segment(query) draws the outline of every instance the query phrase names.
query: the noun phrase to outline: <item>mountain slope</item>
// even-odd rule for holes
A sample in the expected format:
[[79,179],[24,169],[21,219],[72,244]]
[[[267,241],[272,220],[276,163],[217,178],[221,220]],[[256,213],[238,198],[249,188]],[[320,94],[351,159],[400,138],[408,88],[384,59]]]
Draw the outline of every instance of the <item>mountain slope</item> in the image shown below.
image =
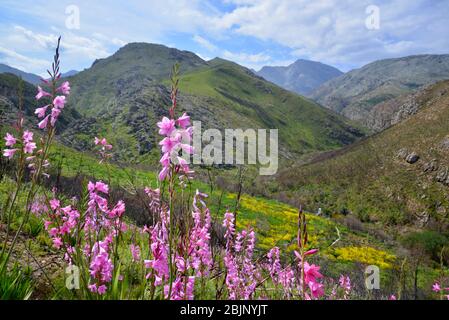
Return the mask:
[[342,114],[351,119],[359,121],[365,125],[371,125],[365,121],[369,116],[374,106],[381,103],[404,94],[408,94],[421,87],[445,79],[449,79],[449,55],[417,55],[402,58],[381,60],[369,64],[359,69],[351,71],[320,86],[316,91],[311,94],[312,99],[329,108]]
[[197,116],[206,120],[208,116],[215,120],[215,128],[278,128],[280,141],[286,149],[297,153],[301,153],[332,148],[351,143],[362,134],[356,127],[352,127],[346,120],[308,100],[272,84],[254,75],[250,70],[228,61],[218,58],[209,62],[209,66],[185,74],[181,79],[181,91],[200,100],[207,98],[209,102],[209,112],[205,115],[198,112]]
[[[17,120],[19,103],[19,83],[20,79],[15,75],[9,73],[0,74],[0,124],[7,126],[12,125]],[[37,129],[37,124],[39,121],[34,112],[37,107],[45,103],[45,98],[38,103],[35,99],[37,88],[33,85],[25,81],[22,81],[23,109],[23,113],[26,126],[32,129]],[[79,113],[72,108],[69,107],[64,109],[57,123],[57,133],[62,134],[71,127],[73,123],[81,122],[85,121]]]
[[288,66],[283,67],[271,66],[264,66],[257,74],[274,83],[288,90],[290,90],[299,94],[307,96],[325,82],[337,77],[343,74],[340,70],[328,65],[313,61],[300,59]]
[[419,96],[418,100],[421,105],[417,113],[377,134],[341,150],[322,154],[309,164],[285,170],[279,175],[280,186],[277,195],[285,200],[293,199],[304,204],[307,209],[315,211],[319,207],[329,214],[334,213],[352,214],[364,222],[380,222],[383,226],[424,227],[445,231],[449,231],[449,200],[447,196],[447,189],[449,185],[449,81],[442,81],[424,90]]
[[291,151],[302,153],[319,150],[327,150],[351,143],[364,134],[360,130],[353,126],[346,120],[330,111],[274,85],[255,75],[249,70],[238,65],[219,59],[207,62],[192,53],[169,48],[160,45],[137,43],[127,45],[112,56],[94,63],[92,67],[70,78],[73,89],[68,104],[86,116],[96,119],[89,126],[84,123],[74,127],[73,144],[84,149],[92,135],[103,135],[109,137],[120,152],[119,158],[130,160],[143,160],[154,151],[158,153],[156,146],[160,138],[157,132],[156,122],[165,115],[170,104],[170,97],[168,77],[172,66],[175,62],[181,62],[181,85],[178,113],[184,110],[189,112],[193,119],[203,121],[203,128],[279,128],[281,151],[287,157]]
[[40,77],[34,74],[25,72],[20,70],[1,63],[0,64],[0,74],[5,73],[10,73],[20,77],[24,80],[32,84],[37,85],[40,81]]

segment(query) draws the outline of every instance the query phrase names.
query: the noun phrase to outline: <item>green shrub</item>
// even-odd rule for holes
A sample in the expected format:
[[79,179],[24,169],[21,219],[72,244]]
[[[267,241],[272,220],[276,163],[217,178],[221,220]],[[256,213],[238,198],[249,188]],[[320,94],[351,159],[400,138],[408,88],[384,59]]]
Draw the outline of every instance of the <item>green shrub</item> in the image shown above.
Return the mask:
[[401,239],[402,244],[408,248],[414,250],[420,250],[431,257],[434,260],[438,262],[440,258],[440,254],[443,247],[449,244],[449,242],[446,236],[434,231],[423,231],[421,232],[414,232],[409,234],[405,236]]

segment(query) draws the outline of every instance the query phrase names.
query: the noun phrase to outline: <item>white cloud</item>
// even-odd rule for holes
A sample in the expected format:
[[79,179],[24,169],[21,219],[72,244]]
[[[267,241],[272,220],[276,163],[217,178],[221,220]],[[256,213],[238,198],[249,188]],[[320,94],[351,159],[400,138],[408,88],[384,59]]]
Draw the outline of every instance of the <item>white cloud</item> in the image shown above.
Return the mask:
[[[16,27],[6,24],[8,19],[1,22],[0,45],[28,56],[46,52],[46,58],[54,46],[56,35],[63,34],[63,48],[69,56],[65,61],[78,65],[88,65],[95,59],[107,56],[126,43],[140,41],[166,44],[171,43],[177,48],[198,51],[198,44],[204,49],[203,55],[219,55],[247,66],[257,67],[263,63],[272,65],[279,61],[287,61],[299,57],[329,63],[346,70],[379,59],[421,53],[449,53],[449,40],[447,33],[449,22],[449,1],[417,0],[361,0],[357,1],[339,0],[222,0],[229,5],[226,12],[219,10],[212,0],[138,0],[130,2],[77,0],[80,11],[80,30],[69,30],[65,28],[65,7],[75,2],[70,0],[24,0],[20,1],[2,0],[0,7],[14,12],[20,19],[15,21]],[[380,7],[380,30],[368,30],[365,25],[367,6],[374,3]],[[37,24],[42,26],[41,30],[34,29]]]
[[265,64],[272,59],[270,56],[264,53],[251,54],[243,53],[244,52],[237,53],[231,52],[227,50],[224,50],[222,54],[223,58],[234,61],[235,62],[242,65],[255,69],[259,69]]
[[271,41],[291,49],[292,55],[334,64],[354,66],[359,66],[370,61],[394,56],[428,52],[440,53],[449,50],[449,41],[446,35],[449,18],[447,14],[449,7],[449,1],[438,1],[418,0],[413,2],[404,0],[376,1],[380,9],[380,30],[368,30],[364,24],[367,17],[366,8],[373,3],[372,0],[346,1],[336,0],[262,0],[258,1],[228,0],[237,5],[236,9],[212,20],[216,28],[230,31],[237,35],[248,36],[269,42]]
[[[102,42],[97,39],[79,36],[72,32],[65,32],[61,29],[61,33],[65,37],[61,43],[62,50],[66,50],[66,54],[82,55],[90,59],[103,58],[111,54],[106,48]],[[37,33],[20,26],[15,26],[14,29],[24,36],[27,40],[31,41],[32,45],[37,45],[44,49],[49,49],[53,50],[56,46],[58,37],[56,34],[45,34]]]
[[198,35],[194,35],[193,40],[197,43],[204,48],[208,49],[207,50],[212,52],[217,50],[218,49],[217,46],[216,46],[208,40]]
[[[5,48],[0,46],[0,58],[1,62],[10,66],[26,72],[29,70],[32,70],[37,67],[43,70],[49,67],[50,63],[48,61],[41,59],[30,58],[18,53],[13,50]],[[42,76],[46,76],[47,75],[43,72],[39,74]]]

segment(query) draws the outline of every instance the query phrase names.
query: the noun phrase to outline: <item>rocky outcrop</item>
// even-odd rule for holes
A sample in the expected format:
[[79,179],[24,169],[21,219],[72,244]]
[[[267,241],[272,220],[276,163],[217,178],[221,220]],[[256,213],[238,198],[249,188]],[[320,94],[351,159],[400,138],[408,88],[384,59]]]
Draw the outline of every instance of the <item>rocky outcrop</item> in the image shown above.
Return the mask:
[[412,164],[416,163],[419,159],[419,156],[414,152],[413,152],[408,155],[407,154],[406,161],[411,164]]
[[419,159],[420,158],[418,154],[415,152],[410,152],[405,148],[403,148],[399,150],[397,154],[397,157],[404,160],[410,164],[412,164],[416,163]]

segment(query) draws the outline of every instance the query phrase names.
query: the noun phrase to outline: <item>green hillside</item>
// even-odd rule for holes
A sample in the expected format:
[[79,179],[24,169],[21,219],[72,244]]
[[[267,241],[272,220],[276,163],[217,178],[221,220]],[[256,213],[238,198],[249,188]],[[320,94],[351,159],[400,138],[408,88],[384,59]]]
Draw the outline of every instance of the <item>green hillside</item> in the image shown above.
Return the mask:
[[281,142],[287,151],[302,154],[312,151],[333,149],[353,142],[364,134],[345,119],[321,107],[307,99],[276,86],[255,75],[251,71],[236,64],[222,59],[215,59],[209,62],[209,66],[197,69],[187,73],[181,77],[181,91],[199,99],[209,98],[209,106],[206,106],[218,121],[222,118],[223,126],[217,128],[278,128]]
[[74,88],[70,97],[68,105],[81,113],[85,117],[84,121],[80,121],[65,135],[71,138],[63,140],[69,145],[80,150],[88,149],[87,141],[96,135],[103,135],[109,138],[112,143],[119,146],[120,153],[115,154],[116,159],[137,162],[145,161],[152,162],[156,157],[154,149],[159,140],[156,123],[162,116],[166,115],[170,100],[168,79],[172,65],[178,61],[181,66],[181,74],[179,104],[182,111],[187,111],[194,120],[201,120],[204,128],[279,128],[281,154],[287,158],[292,158],[294,154],[302,154],[313,151],[334,149],[353,142],[365,133],[343,118],[298,95],[291,93],[272,84],[257,76],[247,69],[236,64],[218,59],[206,62],[192,53],[169,48],[159,45],[134,43],[125,46],[112,56],[95,62],[92,67],[70,78]]
[[[449,200],[447,196],[449,183],[448,177],[449,159],[449,81],[442,81],[423,91],[419,96],[420,111],[399,123],[382,132],[336,152],[323,153],[315,158],[312,163],[284,171],[278,176],[277,196],[287,201],[293,199],[302,203],[310,210],[317,210],[320,206],[326,214],[340,214],[355,218],[360,222],[377,225],[387,232],[387,238],[395,238],[402,233],[422,228],[436,230],[445,233],[449,230],[448,208]],[[391,233],[389,229],[401,231]]]

